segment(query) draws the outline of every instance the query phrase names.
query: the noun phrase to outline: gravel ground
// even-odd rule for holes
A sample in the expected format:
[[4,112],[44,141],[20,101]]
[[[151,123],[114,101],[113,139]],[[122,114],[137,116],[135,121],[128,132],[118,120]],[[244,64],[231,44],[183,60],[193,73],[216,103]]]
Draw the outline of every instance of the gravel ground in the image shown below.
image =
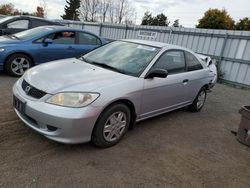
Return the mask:
[[238,112],[241,106],[250,103],[250,91],[238,89],[223,85],[217,84],[212,93],[209,93],[205,106],[200,113],[192,113],[182,109],[138,123],[133,130],[128,132],[122,141],[114,147],[106,149],[99,149],[90,144],[66,145],[53,142],[36,133],[26,126],[17,118],[12,108],[12,101],[11,88],[16,79],[0,73],[0,98],[1,102],[0,113],[0,187],[108,187],[221,187],[250,188],[250,149],[238,143],[230,131],[238,127],[240,116]]

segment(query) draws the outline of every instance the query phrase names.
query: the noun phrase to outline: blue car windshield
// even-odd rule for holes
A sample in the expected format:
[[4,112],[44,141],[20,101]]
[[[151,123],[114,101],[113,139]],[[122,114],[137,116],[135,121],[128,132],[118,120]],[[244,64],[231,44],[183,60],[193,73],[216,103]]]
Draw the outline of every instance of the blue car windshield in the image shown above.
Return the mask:
[[138,77],[143,72],[150,62],[156,55],[159,52],[160,48],[129,42],[121,41],[117,41],[108,44],[93,51],[87,54],[80,58],[81,59],[86,62],[109,69],[122,73]]
[[53,30],[53,28],[47,27],[37,27],[29,30],[25,30],[25,31],[14,34],[14,36],[21,40],[28,40],[34,38],[34,37],[42,35],[47,33],[48,31]]

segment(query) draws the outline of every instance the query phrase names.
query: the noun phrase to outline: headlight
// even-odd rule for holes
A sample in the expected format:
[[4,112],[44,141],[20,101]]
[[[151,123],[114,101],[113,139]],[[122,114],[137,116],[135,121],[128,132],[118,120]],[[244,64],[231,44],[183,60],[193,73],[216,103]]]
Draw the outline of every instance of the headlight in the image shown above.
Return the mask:
[[97,93],[84,93],[71,92],[67,93],[60,93],[56,94],[49,98],[46,102],[51,104],[63,106],[68,107],[82,107],[86,106],[90,104],[94,101],[99,97],[99,94]]
[[6,50],[4,48],[0,48],[0,52],[4,52]]

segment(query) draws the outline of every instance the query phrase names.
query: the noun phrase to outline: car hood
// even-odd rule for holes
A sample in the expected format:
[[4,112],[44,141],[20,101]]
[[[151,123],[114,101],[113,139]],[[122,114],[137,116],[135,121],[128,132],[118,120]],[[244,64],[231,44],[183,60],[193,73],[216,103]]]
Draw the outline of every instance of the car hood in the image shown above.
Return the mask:
[[1,46],[7,44],[14,44],[19,43],[24,41],[9,38],[9,37],[4,36],[0,36],[0,44]]
[[106,69],[93,65],[87,63],[82,61],[75,58],[69,58],[71,59],[66,59],[52,62],[39,65],[29,70],[24,74],[23,78],[31,85],[37,88],[46,92],[47,93],[54,94],[59,92],[70,91],[93,92],[103,87],[122,82],[122,80],[133,79],[134,77],[126,75]]

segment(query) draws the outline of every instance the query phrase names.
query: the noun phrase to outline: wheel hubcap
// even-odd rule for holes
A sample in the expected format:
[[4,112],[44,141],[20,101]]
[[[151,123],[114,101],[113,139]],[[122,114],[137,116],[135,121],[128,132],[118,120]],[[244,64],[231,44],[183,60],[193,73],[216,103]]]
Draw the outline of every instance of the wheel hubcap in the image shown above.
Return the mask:
[[17,75],[23,75],[23,74],[26,70],[30,68],[30,64],[28,60],[27,59],[22,57],[19,57],[15,59],[11,62],[11,69],[13,72],[14,73]]
[[206,95],[205,91],[201,91],[198,97],[197,104],[198,109],[199,109],[204,105],[205,101]]
[[109,116],[109,117],[106,122],[103,131],[103,135],[106,141],[111,142],[116,140],[120,138],[125,129],[127,122],[126,116],[125,113],[121,112],[116,112]]

